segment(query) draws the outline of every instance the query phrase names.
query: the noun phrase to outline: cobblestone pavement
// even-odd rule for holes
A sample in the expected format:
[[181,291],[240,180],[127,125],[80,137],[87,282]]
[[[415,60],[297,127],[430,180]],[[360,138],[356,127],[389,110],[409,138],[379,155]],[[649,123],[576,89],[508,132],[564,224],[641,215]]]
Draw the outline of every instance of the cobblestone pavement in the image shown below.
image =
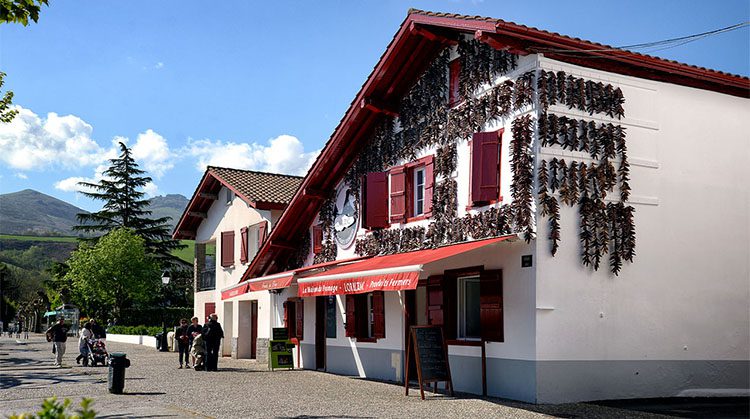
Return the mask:
[[63,368],[52,368],[51,345],[38,335],[25,342],[5,337],[0,338],[0,417],[15,413],[36,411],[45,397],[71,398],[75,406],[83,396],[95,399],[93,407],[101,417],[207,417],[226,418],[271,417],[294,418],[329,417],[364,418],[371,417],[418,417],[441,418],[449,417],[494,418],[582,417],[599,418],[652,418],[657,416],[614,408],[582,404],[556,405],[531,405],[499,399],[462,395],[451,397],[427,393],[427,400],[420,401],[418,389],[405,398],[402,386],[312,371],[266,371],[265,366],[247,360],[220,359],[218,372],[197,372],[189,369],[179,370],[177,353],[161,353],[150,347],[111,342],[107,345],[110,352],[126,352],[133,365],[126,372],[125,395],[114,395],[107,392],[107,367],[84,368],[75,364],[77,349],[75,338],[69,342]]

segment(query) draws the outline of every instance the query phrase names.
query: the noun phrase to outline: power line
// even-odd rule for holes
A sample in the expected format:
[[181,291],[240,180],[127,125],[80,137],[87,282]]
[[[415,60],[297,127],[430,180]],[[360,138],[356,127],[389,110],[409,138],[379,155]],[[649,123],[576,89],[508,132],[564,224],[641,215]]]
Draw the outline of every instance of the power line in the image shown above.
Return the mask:
[[612,48],[592,49],[579,50],[565,49],[541,48],[537,49],[538,52],[545,53],[574,53],[597,52],[602,52],[626,50],[634,50],[643,49],[647,52],[659,51],[672,48],[712,36],[727,32],[733,31],[741,28],[750,25],[750,22],[743,22],[730,26],[701,33],[675,38],[638,44],[626,45]]

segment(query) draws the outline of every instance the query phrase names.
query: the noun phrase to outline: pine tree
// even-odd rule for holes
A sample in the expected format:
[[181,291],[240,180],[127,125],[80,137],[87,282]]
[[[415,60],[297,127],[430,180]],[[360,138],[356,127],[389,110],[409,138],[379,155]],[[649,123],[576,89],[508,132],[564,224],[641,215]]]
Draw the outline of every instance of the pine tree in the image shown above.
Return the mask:
[[147,252],[161,260],[163,267],[174,264],[178,259],[171,255],[172,250],[184,248],[177,240],[171,239],[169,226],[170,216],[154,219],[150,218],[151,213],[148,209],[150,202],[139,189],[148,184],[152,179],[145,175],[133,158],[131,151],[124,143],[120,142],[121,153],[119,157],[110,160],[111,165],[103,174],[103,179],[97,183],[78,182],[90,191],[80,192],[90,198],[104,202],[103,208],[98,212],[76,214],[80,225],[74,227],[75,230],[95,235],[104,235],[115,229],[123,227],[131,229],[144,240]]

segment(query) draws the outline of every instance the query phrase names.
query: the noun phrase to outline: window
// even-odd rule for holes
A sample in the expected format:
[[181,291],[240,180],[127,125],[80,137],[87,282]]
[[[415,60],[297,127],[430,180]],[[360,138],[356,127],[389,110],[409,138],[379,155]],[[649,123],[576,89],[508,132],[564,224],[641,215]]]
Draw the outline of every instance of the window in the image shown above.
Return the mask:
[[405,165],[395,167],[390,170],[390,221],[400,223],[408,222],[411,217],[429,217],[432,213],[432,202],[434,178],[434,156],[431,155]]
[[283,311],[284,309],[283,318],[284,326],[288,331],[288,335],[290,339],[295,338],[299,340],[303,340],[304,322],[304,303],[302,299],[296,298],[290,298],[283,303]]
[[458,337],[464,339],[477,339],[481,338],[480,310],[480,279],[478,276],[458,278]]
[[231,205],[235,195],[234,192],[227,188],[226,189],[226,205]]
[[382,228],[386,228],[389,226],[388,209],[388,172],[372,172],[366,174],[364,181],[364,189],[362,193],[364,204],[361,206],[364,211],[363,218],[363,226],[369,229]]
[[482,266],[454,271],[446,271],[444,275],[437,275],[429,277],[427,281],[427,312],[429,324],[443,327],[447,339],[458,339],[471,340],[480,339],[484,341],[503,342],[504,336],[503,297],[502,270],[483,270]]
[[336,300],[337,296],[327,296],[326,299],[326,338],[336,338]]
[[381,290],[371,293],[351,295],[346,295],[346,336],[356,338],[360,341],[370,341],[378,339],[385,338],[384,294]]
[[425,167],[418,167],[413,170],[414,177],[413,178],[413,197],[414,195],[413,211],[412,215],[415,216],[424,215],[425,175]]
[[322,252],[323,248],[323,225],[319,224],[312,227],[312,231],[313,253],[317,255]]

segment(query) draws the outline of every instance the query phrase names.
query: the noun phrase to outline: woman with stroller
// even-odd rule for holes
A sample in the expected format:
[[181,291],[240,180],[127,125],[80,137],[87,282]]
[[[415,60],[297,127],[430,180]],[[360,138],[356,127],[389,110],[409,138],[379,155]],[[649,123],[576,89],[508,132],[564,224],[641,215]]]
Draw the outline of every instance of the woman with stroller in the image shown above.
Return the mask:
[[76,359],[77,364],[80,364],[81,358],[83,361],[83,366],[88,366],[89,364],[90,345],[89,339],[93,339],[93,333],[91,329],[92,326],[90,322],[86,322],[84,325],[79,338],[79,355]]

